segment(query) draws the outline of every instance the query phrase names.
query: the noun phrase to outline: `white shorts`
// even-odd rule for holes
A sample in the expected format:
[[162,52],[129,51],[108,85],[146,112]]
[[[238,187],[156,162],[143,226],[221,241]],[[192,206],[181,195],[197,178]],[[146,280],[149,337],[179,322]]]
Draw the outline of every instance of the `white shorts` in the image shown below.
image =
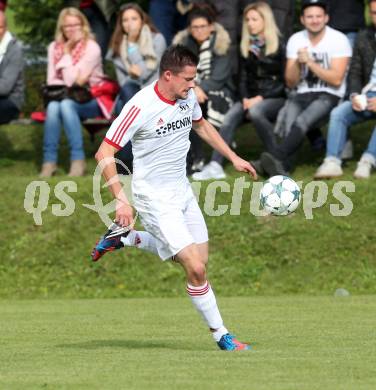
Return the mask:
[[155,191],[153,195],[137,194],[133,194],[134,205],[138,213],[140,220],[146,231],[153,235],[157,240],[157,248],[159,256],[163,260],[170,258],[187,246],[193,243],[200,244],[208,241],[208,233],[205,221],[189,182],[178,190],[164,191]]

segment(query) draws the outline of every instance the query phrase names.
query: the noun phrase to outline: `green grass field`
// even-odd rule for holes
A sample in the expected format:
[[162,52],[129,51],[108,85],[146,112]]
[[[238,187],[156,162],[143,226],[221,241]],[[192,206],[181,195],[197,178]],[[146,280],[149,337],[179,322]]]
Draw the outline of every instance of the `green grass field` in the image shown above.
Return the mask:
[[[93,203],[92,193],[93,187],[91,174],[75,180],[78,190],[69,194],[75,203],[74,213],[66,217],[57,217],[51,213],[53,204],[61,204],[54,194],[55,187],[61,181],[71,180],[66,174],[69,165],[66,143],[62,146],[60,157],[61,164],[57,176],[49,180],[50,196],[46,209],[42,214],[42,226],[35,225],[32,216],[24,210],[25,189],[31,181],[36,180],[40,166],[43,131],[41,126],[2,126],[0,130],[0,214],[5,222],[0,225],[0,298],[90,298],[184,296],[184,276],[179,266],[169,263],[161,263],[155,256],[132,249],[111,254],[104,262],[94,265],[88,261],[92,246],[105,229],[97,214],[82,205]],[[332,196],[335,181],[328,181],[328,201],[321,207],[313,210],[313,219],[306,219],[303,207],[290,217],[256,217],[249,212],[250,190],[245,190],[239,216],[233,216],[228,212],[219,217],[206,216],[210,237],[209,277],[219,295],[276,295],[298,293],[331,296],[337,288],[344,287],[354,294],[376,294],[376,199],[375,195],[376,179],[375,173],[369,181],[355,181],[356,192],[347,194],[353,204],[353,211],[348,217],[333,217],[330,212],[330,204],[341,204]],[[312,180],[312,176],[322,157],[311,152],[306,144],[299,158],[299,165],[292,177],[302,181],[304,186]],[[262,149],[253,131],[248,125],[242,127],[237,133],[238,153],[247,158],[256,158]],[[354,127],[355,158],[359,158],[371,132],[371,125]],[[85,136],[85,147],[88,155],[89,174],[95,170],[95,162],[92,157],[100,141],[99,135],[93,145]],[[216,204],[231,204],[232,192],[218,194]],[[356,161],[351,161],[345,168],[344,180],[351,180]],[[227,165],[228,181],[232,189],[236,178],[241,177]],[[208,182],[202,186],[200,204],[203,208]],[[102,189],[105,202],[110,200],[108,189]]]
[[40,300],[0,301],[0,328],[1,332],[0,351],[0,389],[167,389],[280,390],[332,390],[336,389],[371,390],[376,389],[376,336],[375,325],[376,297],[368,296],[347,298],[291,297],[266,297],[221,298],[219,302],[228,327],[234,330],[240,339],[250,341],[254,350],[232,353],[218,350],[190,302],[188,298],[91,300]]
[[[252,342],[253,351],[228,354],[218,350],[186,295],[184,275],[179,266],[170,262],[163,263],[151,255],[134,249],[113,253],[97,264],[91,264],[89,256],[93,244],[105,229],[97,214],[82,206],[92,203],[92,175],[74,180],[78,190],[69,194],[75,205],[74,214],[57,218],[52,212],[53,205],[61,203],[53,192],[58,182],[72,180],[65,175],[69,164],[66,142],[62,145],[58,175],[48,181],[50,196],[42,217],[43,224],[39,227],[24,209],[25,188],[37,177],[41,161],[42,128],[38,126],[1,126],[0,134],[0,248],[0,389],[232,389],[279,390],[345,389],[358,390],[376,388],[376,315],[376,199],[375,195],[376,175],[367,181],[355,181],[355,192],[347,194],[353,205],[353,212],[347,217],[332,217],[329,204],[340,204],[332,193],[336,181],[328,182],[329,195],[326,203],[312,212],[313,219],[307,219],[303,206],[290,217],[256,217],[249,212],[251,190],[245,191],[239,215],[233,216],[228,212],[219,217],[206,217],[210,235],[209,279],[215,290],[226,325],[242,340]],[[306,187],[323,155],[312,153],[306,144],[299,158],[299,166],[292,176]],[[238,153],[248,159],[256,159],[262,148],[249,126],[242,126],[237,135]],[[371,125],[355,127],[354,136],[356,159],[359,157],[371,131]],[[84,135],[90,174],[95,168],[94,153],[100,141],[98,136],[93,144]],[[230,204],[232,192],[219,194],[215,204]],[[356,160],[347,163],[344,179],[351,181]],[[352,297],[333,298],[334,290],[346,287]],[[239,175],[227,166],[228,182],[232,188]],[[203,208],[209,183],[204,183],[199,201]],[[105,188],[102,192],[105,203],[111,199]]]

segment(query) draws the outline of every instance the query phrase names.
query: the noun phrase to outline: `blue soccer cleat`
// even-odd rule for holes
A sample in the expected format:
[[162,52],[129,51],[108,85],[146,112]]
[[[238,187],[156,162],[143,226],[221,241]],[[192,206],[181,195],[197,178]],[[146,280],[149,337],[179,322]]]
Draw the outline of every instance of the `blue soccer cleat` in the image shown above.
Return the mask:
[[98,241],[91,254],[92,260],[95,262],[99,260],[105,253],[113,251],[117,249],[120,249],[124,247],[124,245],[121,241],[121,237],[126,237],[129,233],[129,229],[121,227],[114,222],[109,228],[105,235]]
[[250,350],[251,346],[247,344],[239,342],[234,336],[228,333],[224,335],[223,335],[220,340],[221,341],[217,342],[218,345],[221,350],[231,351],[246,350]]

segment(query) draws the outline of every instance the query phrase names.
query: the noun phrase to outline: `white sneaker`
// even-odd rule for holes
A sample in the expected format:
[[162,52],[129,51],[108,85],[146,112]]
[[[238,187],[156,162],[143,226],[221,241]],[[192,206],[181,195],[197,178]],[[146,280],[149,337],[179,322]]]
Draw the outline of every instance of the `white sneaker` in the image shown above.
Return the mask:
[[359,162],[358,161],[357,167],[354,173],[354,177],[358,179],[367,179],[370,177],[372,168],[375,163],[375,159],[371,156],[365,155],[363,155]]
[[221,165],[215,161],[211,161],[211,162],[204,166],[204,167],[201,172],[197,172],[192,175],[192,179],[200,181],[203,180],[218,179],[222,179],[226,177],[226,175]]
[[326,157],[323,162],[317,170],[313,177],[316,179],[328,179],[338,177],[344,174],[343,173],[341,166],[341,160],[335,157]]
[[341,160],[349,160],[353,158],[353,144],[351,140],[347,140],[341,154]]

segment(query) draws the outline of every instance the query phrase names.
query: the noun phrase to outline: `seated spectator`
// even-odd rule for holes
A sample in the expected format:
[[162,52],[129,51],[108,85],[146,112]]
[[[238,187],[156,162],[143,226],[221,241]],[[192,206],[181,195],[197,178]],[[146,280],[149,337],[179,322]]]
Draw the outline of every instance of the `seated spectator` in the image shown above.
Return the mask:
[[[197,72],[195,92],[204,114],[210,123],[218,128],[223,124],[224,115],[228,110],[232,103],[232,95],[233,89],[231,79],[231,59],[229,55],[230,42],[230,38],[227,32],[220,24],[216,23],[213,9],[208,6],[197,6],[192,9],[188,16],[188,28],[178,33],[173,40],[173,44],[181,44],[187,47],[199,57],[199,63],[197,68]],[[188,173],[202,169],[204,162],[202,146],[202,141],[195,132],[191,132],[191,150],[188,157]]]
[[[243,14],[243,23],[241,43],[241,59],[240,94],[242,100],[234,104],[227,113],[220,131],[221,135],[229,144],[232,140],[235,129],[240,125],[247,115],[251,120],[266,150],[272,151],[274,142],[273,123],[277,116],[278,112],[285,102],[284,81],[285,48],[279,36],[279,31],[277,27],[270,7],[264,2],[256,2],[246,7]],[[193,179],[198,180],[217,179],[226,177],[222,167],[223,158],[218,152],[214,151],[210,163],[205,166],[202,171],[193,174]],[[255,169],[260,171],[260,163],[254,162]]]
[[325,0],[303,0],[301,12],[301,22],[306,29],[296,33],[289,39],[287,46],[287,59],[285,75],[287,85],[291,88],[297,88],[297,93],[288,99],[285,122],[286,129],[288,133],[281,143],[275,146],[273,151],[261,154],[261,161],[262,167],[268,175],[273,176],[277,174],[287,174],[293,165],[293,157],[303,142],[306,134],[309,130],[317,127],[329,114],[343,96],[346,90],[345,75],[352,52],[350,44],[345,35],[327,26],[328,21],[327,6]]
[[[326,158],[315,174],[316,179],[340,177],[343,173],[341,166],[341,153],[344,147],[348,129],[354,124],[359,123],[376,118],[376,51],[375,40],[376,18],[376,0],[371,0],[369,5],[370,11],[370,17],[372,21],[372,26],[358,33],[355,43],[353,56],[351,62],[348,79],[350,96],[350,100],[345,101],[331,112],[328,134]],[[367,148],[360,160],[354,173],[355,178],[365,179],[370,177],[372,167],[376,167],[376,128],[374,128],[372,135]]]
[[7,24],[5,15],[3,11],[0,11],[0,124],[8,123],[10,121],[18,117],[24,98],[24,88],[23,71],[24,65],[22,49],[20,44],[12,34],[7,29]]
[[[263,0],[269,4],[272,10],[277,26],[283,35],[286,40],[291,36],[293,32],[295,11],[295,0]],[[255,0],[238,0],[240,4],[240,10],[245,9],[246,6],[250,4],[255,3]]]
[[[100,84],[103,79],[103,74],[100,48],[92,36],[88,22],[85,16],[77,8],[65,8],[60,12],[57,23],[55,39],[48,47],[47,85],[64,85],[68,87],[75,85],[83,86],[87,84],[91,87]],[[69,143],[71,163],[69,176],[83,176],[86,167],[81,126],[80,120],[100,116],[101,110],[95,98],[85,103],[79,103],[71,99],[64,99],[60,101],[51,101],[47,107],[44,128],[43,163],[40,177],[49,177],[56,171],[57,167],[58,150],[61,128],[63,126]]]
[[148,16],[143,11],[136,3],[128,3],[121,8],[118,16],[114,33],[111,40],[110,47],[107,58],[113,61],[115,68],[118,81],[121,87],[119,103],[117,112],[120,112],[122,107],[144,86],[155,80],[158,76],[158,68],[161,57],[166,47],[165,38],[155,28],[151,23]]
[[230,37],[231,41],[229,51],[229,55],[231,59],[231,63],[233,78],[236,84],[238,80],[239,66],[239,21],[241,17],[244,7],[240,10],[240,0],[194,0],[194,4],[210,4],[214,7],[217,12],[216,21],[223,26],[228,33]]

